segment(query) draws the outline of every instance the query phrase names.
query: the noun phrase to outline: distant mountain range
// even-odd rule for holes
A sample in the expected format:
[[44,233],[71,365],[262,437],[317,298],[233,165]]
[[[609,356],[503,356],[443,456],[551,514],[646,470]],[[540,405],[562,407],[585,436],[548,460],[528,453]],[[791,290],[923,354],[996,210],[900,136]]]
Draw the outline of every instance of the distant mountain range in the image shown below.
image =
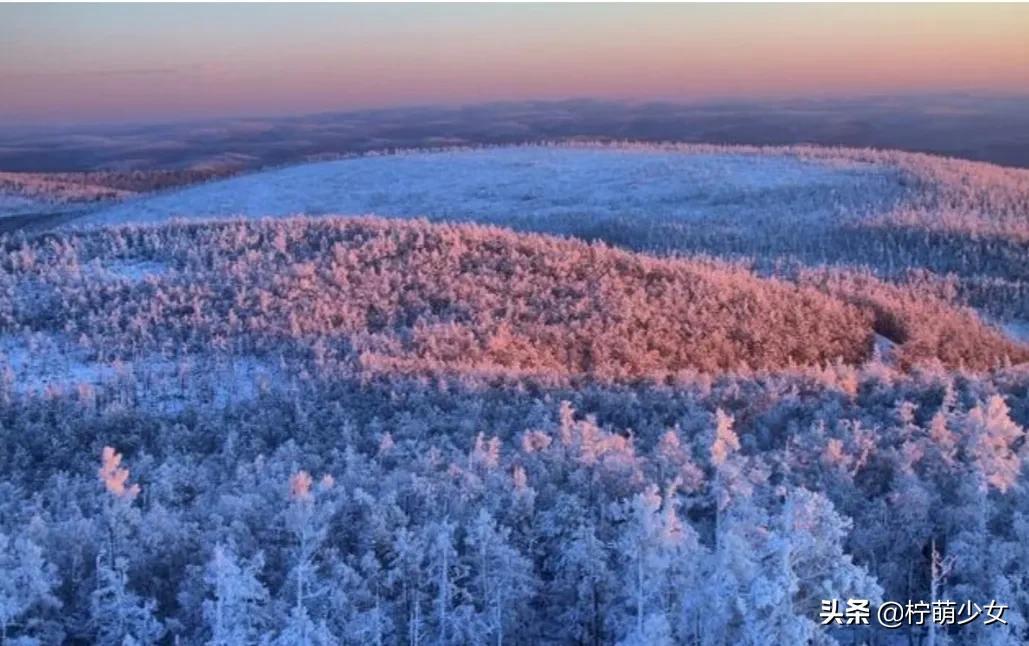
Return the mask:
[[1012,166],[1029,167],[1029,96],[983,96],[947,94],[866,97],[859,99],[824,99],[690,103],[660,102],[635,103],[584,99],[561,101],[524,101],[453,107],[413,107],[328,113],[284,118],[237,118],[170,124],[102,125],[23,129],[0,126],[0,171],[180,170],[213,171],[246,170],[334,155],[395,148],[514,143],[573,138],[773,145],[804,143],[894,149],[939,154]]

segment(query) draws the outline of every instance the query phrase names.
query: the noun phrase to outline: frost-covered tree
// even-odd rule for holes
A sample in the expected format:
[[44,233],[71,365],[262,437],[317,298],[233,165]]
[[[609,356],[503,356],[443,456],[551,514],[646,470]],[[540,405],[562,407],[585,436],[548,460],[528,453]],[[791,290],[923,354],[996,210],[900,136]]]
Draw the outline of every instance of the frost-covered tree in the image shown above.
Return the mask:
[[398,529],[392,541],[393,555],[387,575],[387,581],[396,591],[395,595],[396,603],[400,610],[399,625],[404,628],[403,641],[411,646],[426,643],[426,595],[425,591],[427,574],[423,562],[427,549],[422,536],[402,527]]
[[476,608],[473,630],[478,641],[501,646],[512,634],[517,634],[533,592],[534,576],[531,564],[510,542],[510,530],[499,526],[486,509],[480,509],[477,515],[473,517],[465,535],[465,542],[468,548],[466,562],[470,580],[467,586]]
[[251,562],[241,561],[230,547],[216,545],[204,576],[211,597],[203,602],[203,614],[210,632],[209,644],[221,646],[256,643],[260,635],[265,604],[268,600],[268,593],[258,577],[264,561],[260,555]]
[[1000,396],[992,395],[984,402],[976,406],[968,413],[965,425],[966,451],[977,463],[988,485],[1002,491],[1014,486],[1020,473],[1021,461],[1016,449],[1025,435],[1024,429],[1010,419],[1008,406]]
[[287,579],[283,589],[282,601],[288,609],[283,628],[275,639],[277,643],[309,646],[335,643],[335,640],[322,613],[324,609],[324,598],[328,591],[327,584],[318,572],[317,556],[326,538],[331,491],[334,486],[332,476],[324,477],[316,486],[309,472],[301,470],[291,474],[289,481],[289,503],[284,515],[285,527],[294,540]]
[[143,598],[129,589],[125,570],[128,563],[122,558],[116,559],[114,566],[109,566],[103,559],[97,558],[97,586],[92,595],[92,608],[91,617],[95,632],[93,642],[105,646],[114,646],[155,644],[165,633],[165,628],[155,614],[156,608],[153,600]]
[[638,494],[624,505],[625,523],[617,544],[617,550],[624,560],[625,566],[622,570],[628,601],[626,611],[629,633],[622,639],[627,643],[640,643],[659,638],[655,632],[660,627],[668,633],[667,640],[672,640],[671,627],[681,610],[679,599],[693,586],[684,574],[700,563],[690,563],[697,555],[696,535],[677,515],[674,487],[670,487],[663,499],[655,486],[651,485],[647,490]]
[[46,561],[40,547],[27,538],[8,536],[0,532],[0,644],[16,637],[32,637],[36,622],[32,612],[60,606],[60,601],[53,595],[57,580],[54,567]]

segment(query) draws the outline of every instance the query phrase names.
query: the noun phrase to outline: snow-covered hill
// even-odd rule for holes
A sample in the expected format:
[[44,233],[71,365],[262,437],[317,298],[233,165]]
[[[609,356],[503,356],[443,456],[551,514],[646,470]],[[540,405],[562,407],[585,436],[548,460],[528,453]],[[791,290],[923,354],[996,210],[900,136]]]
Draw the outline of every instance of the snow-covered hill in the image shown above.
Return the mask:
[[867,163],[833,164],[786,154],[762,155],[739,152],[684,152],[638,149],[525,146],[521,147],[380,155],[298,165],[224,180],[127,202],[101,210],[79,223],[100,224],[161,221],[178,217],[318,215],[332,213],[460,219],[550,227],[567,218],[633,217],[666,220],[721,217],[746,218],[778,213],[788,206],[792,218],[814,217],[868,203],[880,207],[898,193],[898,173]]
[[[211,641],[211,605],[231,598],[240,631],[229,642],[306,643],[302,630],[327,643],[692,643],[700,633],[712,644],[774,641],[862,643],[923,636],[870,626],[819,627],[818,599],[934,599],[935,546],[964,598],[1010,604],[1011,625],[983,626],[995,643],[1026,643],[1029,610],[1023,546],[1029,536],[1025,441],[1029,412],[1029,347],[1002,336],[999,326],[1029,312],[1029,173],[903,153],[814,149],[629,148],[530,148],[409,154],[298,166],[150,197],[100,211],[80,228],[0,234],[0,511],[0,579],[33,583],[0,588],[18,643],[123,643],[105,630],[113,616],[147,643]],[[612,246],[483,226],[368,217],[219,220],[224,215],[281,215],[375,210],[385,215],[464,219],[604,240]],[[723,260],[749,256],[759,272]],[[980,300],[984,316],[955,302]],[[1000,546],[983,567],[983,545]],[[167,223],[174,214],[211,219]]]
[[1029,278],[1025,262],[1029,237],[1029,171],[904,152],[808,147],[774,148],[631,144],[563,144],[382,154],[286,167],[146,196],[107,206],[72,222],[76,226],[163,222],[180,218],[279,217],[290,215],[367,214],[490,223],[527,231],[566,235],[648,252],[699,254],[754,260],[763,271],[781,272],[784,267],[828,265],[869,268],[890,281],[914,272],[933,281],[955,280],[960,298],[1002,320],[1021,320],[1029,310]]

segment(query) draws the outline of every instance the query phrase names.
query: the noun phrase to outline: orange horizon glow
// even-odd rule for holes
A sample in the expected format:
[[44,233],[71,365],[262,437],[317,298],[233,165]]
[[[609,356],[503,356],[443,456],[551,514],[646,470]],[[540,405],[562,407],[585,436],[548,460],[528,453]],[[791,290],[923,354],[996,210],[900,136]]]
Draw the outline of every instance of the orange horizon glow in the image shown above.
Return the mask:
[[6,5],[0,7],[0,123],[58,120],[104,120],[298,113],[398,105],[576,97],[691,100],[725,98],[848,95],[899,92],[970,91],[1029,94],[1029,5],[731,5]]

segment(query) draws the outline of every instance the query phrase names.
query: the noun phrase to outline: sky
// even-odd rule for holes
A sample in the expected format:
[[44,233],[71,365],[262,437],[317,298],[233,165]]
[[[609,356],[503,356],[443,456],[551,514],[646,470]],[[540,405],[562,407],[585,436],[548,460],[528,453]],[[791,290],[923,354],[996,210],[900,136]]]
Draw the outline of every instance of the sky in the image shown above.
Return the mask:
[[393,106],[473,103],[504,100],[582,98],[701,101],[730,98],[862,96],[876,94],[956,91],[1029,95],[1029,5],[747,5],[522,5],[372,4],[344,5],[150,4],[0,4],[0,125],[30,123],[76,123],[190,119],[226,116],[272,116]]

